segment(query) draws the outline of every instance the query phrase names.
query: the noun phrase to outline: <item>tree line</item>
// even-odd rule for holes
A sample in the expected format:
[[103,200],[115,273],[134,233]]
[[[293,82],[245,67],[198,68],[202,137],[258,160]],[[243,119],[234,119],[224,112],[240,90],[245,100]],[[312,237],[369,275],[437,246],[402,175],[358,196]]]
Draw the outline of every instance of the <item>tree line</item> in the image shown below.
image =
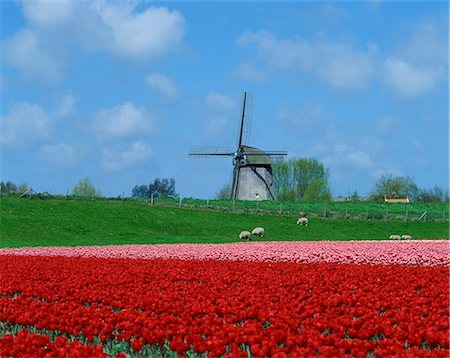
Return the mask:
[[[278,201],[298,201],[311,202],[332,200],[332,193],[329,179],[330,177],[329,169],[325,168],[324,164],[313,158],[294,158],[287,160],[275,160],[272,166],[275,194]],[[367,200],[376,201],[382,201],[386,198],[408,198],[412,201],[423,202],[449,202],[449,191],[437,186],[430,188],[419,188],[412,178],[407,176],[395,176],[388,174],[380,177],[375,183]],[[178,196],[175,187],[175,178],[157,178],[147,185],[135,185],[131,191],[131,197],[136,198],[165,198]],[[95,188],[90,179],[86,177],[77,182],[71,189],[71,195],[86,197],[101,197],[101,192]],[[0,194],[17,193],[24,193],[30,188],[24,183],[17,185],[10,181],[5,182],[1,181],[0,186]],[[227,183],[216,195],[216,199],[229,199],[231,195],[231,186]],[[362,198],[355,191],[346,198],[351,201],[358,201]]]
[[0,193],[7,193],[5,194],[12,193],[22,193],[28,190],[29,189],[27,184],[23,183],[17,185],[10,181],[5,182],[1,181],[3,182],[0,182]]
[[[287,160],[282,159],[274,161],[272,166],[274,190],[276,197],[278,201],[303,201],[307,202],[326,201],[332,201],[332,195],[331,187],[329,179],[330,177],[329,169],[325,168],[324,164],[313,158],[298,158],[294,157]],[[386,198],[408,198],[412,201],[427,202],[449,202],[449,192],[437,186],[430,189],[424,188],[419,188],[412,178],[405,176],[395,176],[388,174],[380,177],[375,183],[367,199],[373,201],[382,201]],[[219,199],[229,199],[231,196],[231,186],[228,184],[220,189],[216,196]],[[362,199],[355,190],[354,191],[346,198],[351,201],[358,201]]]

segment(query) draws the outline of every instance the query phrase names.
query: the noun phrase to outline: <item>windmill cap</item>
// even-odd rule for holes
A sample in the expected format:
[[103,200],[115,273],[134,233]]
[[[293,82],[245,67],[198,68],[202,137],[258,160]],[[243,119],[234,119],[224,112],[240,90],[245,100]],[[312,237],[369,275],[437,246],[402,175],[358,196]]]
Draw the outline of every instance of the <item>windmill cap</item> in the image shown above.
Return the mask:
[[272,161],[270,156],[265,152],[264,151],[257,148],[244,145],[241,146],[242,149],[242,153],[247,156],[246,157],[246,165],[272,165]]

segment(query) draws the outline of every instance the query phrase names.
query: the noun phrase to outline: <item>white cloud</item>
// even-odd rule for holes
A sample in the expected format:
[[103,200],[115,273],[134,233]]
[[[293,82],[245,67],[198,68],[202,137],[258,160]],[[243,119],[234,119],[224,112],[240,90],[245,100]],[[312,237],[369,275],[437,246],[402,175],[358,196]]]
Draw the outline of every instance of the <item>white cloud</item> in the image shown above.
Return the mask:
[[207,94],[205,100],[207,107],[206,112],[208,113],[205,119],[205,122],[203,126],[203,136],[207,139],[216,139],[220,137],[222,139],[225,135],[227,138],[230,128],[230,117],[236,113],[234,113],[235,107],[235,102],[229,97],[220,93],[212,91]]
[[146,77],[146,82],[149,87],[163,94],[168,97],[174,98],[178,97],[178,91],[176,86],[173,80],[164,75],[155,72],[150,74]]
[[40,26],[47,26],[60,25],[67,22],[72,18],[74,9],[76,2],[69,0],[49,1],[47,0],[36,0],[32,1],[22,1],[23,10],[24,16],[34,24]]
[[9,112],[0,118],[1,131],[0,136],[0,144],[7,146],[18,147],[26,147],[37,143],[52,137],[55,127],[59,120],[67,117],[71,115],[74,109],[75,98],[70,95],[66,95],[62,99],[57,109],[53,111],[47,110],[38,104],[34,104],[27,102],[12,102],[9,108]]
[[307,42],[297,38],[294,40],[277,38],[274,34],[268,31],[263,31],[253,32],[247,31],[238,39],[238,43],[242,46],[255,46],[260,57],[267,61],[270,66],[278,69],[289,68],[300,61],[305,62],[311,51]]
[[104,170],[109,171],[119,171],[128,168],[133,167],[137,165],[145,163],[152,159],[153,155],[152,149],[144,142],[137,141],[132,143],[129,147],[124,149],[120,149],[115,147],[109,148],[104,148],[102,151],[102,166]]
[[235,74],[238,78],[254,82],[258,82],[262,81],[267,78],[267,74],[264,72],[257,69],[252,65],[247,63],[243,63],[238,66],[235,72]]
[[330,143],[327,152],[323,157],[323,161],[326,167],[330,168],[332,181],[338,183],[350,183],[355,181],[355,178],[366,178],[377,179],[383,174],[403,175],[402,170],[389,164],[377,161],[366,151],[352,147],[353,146],[336,142],[335,144]]
[[427,19],[418,24],[408,40],[402,43],[399,50],[399,54],[411,60],[416,64],[420,64],[429,66],[432,65],[446,66],[448,62],[448,16],[440,18]]
[[357,170],[372,171],[375,165],[369,154],[363,151],[355,149],[351,146],[345,144],[335,143],[328,143],[328,148],[323,148],[321,149],[327,152],[323,156],[323,161],[326,166],[330,168],[332,172],[345,172]]
[[50,137],[52,120],[51,115],[45,111],[42,107],[36,104],[31,104],[27,102],[14,102],[11,106],[8,114],[0,118],[1,125],[0,144],[7,146],[20,147],[25,147]]
[[232,99],[225,95],[215,92],[209,92],[206,97],[206,102],[207,104],[215,109],[230,111],[234,109],[234,103]]
[[116,54],[127,57],[144,58],[160,55],[179,43],[184,33],[184,17],[177,11],[171,11],[164,7],[150,7],[142,12],[136,12],[135,10],[137,3],[109,3],[102,1],[96,1],[89,7],[98,14],[102,20],[103,30],[108,32],[109,44],[109,49]]
[[286,103],[278,108],[277,117],[280,121],[284,121],[293,125],[302,132],[308,131],[319,132],[323,133],[328,132],[334,127],[334,121],[331,117],[320,104],[312,101],[305,101],[301,106],[294,108],[290,108]]
[[58,118],[64,118],[68,116],[74,111],[74,107],[76,100],[74,96],[70,95],[66,95],[65,97],[64,95],[62,102],[57,110],[55,114]]
[[131,136],[144,133],[153,133],[155,122],[153,117],[143,108],[137,107],[133,104],[129,102],[125,103],[108,109],[104,109],[94,114],[94,119],[91,125],[91,128],[98,139],[105,140]]
[[212,138],[221,134],[222,134],[225,128],[228,123],[228,121],[227,117],[223,116],[219,116],[212,119],[207,126],[205,130],[205,136],[208,138]]
[[433,69],[428,69],[417,67],[403,60],[394,58],[387,58],[384,63],[383,67],[384,73],[384,79],[387,85],[398,95],[403,98],[412,98],[424,95],[432,90],[435,86],[435,82],[437,74]]
[[384,134],[391,134],[395,132],[397,128],[397,120],[391,116],[387,115],[379,119],[378,126],[379,131]]
[[255,46],[259,57],[271,67],[277,69],[296,69],[313,74],[332,87],[340,89],[361,89],[367,87],[375,72],[375,64],[378,51],[376,46],[369,43],[366,49],[362,50],[357,49],[349,43],[343,42],[308,41],[298,37],[291,39],[284,39],[278,38],[272,33],[267,31],[251,32],[246,31],[237,42],[243,46]]
[[38,155],[38,159],[49,164],[62,167],[69,167],[74,165],[78,163],[82,159],[80,155],[80,150],[69,144],[58,144],[54,145],[43,145],[40,150]]
[[325,82],[336,88],[349,89],[364,89],[375,74],[375,65],[374,60],[376,49],[373,45],[369,45],[367,52],[358,51],[345,44],[321,44],[315,48],[317,58],[321,59],[318,64],[317,72],[320,78]]
[[184,36],[185,19],[179,11],[171,11],[165,7],[158,7],[152,6],[142,11],[138,9],[138,2],[77,1],[56,1],[38,0],[38,1],[22,1],[24,15],[27,21],[24,27],[3,42],[2,50],[7,64],[20,70],[27,78],[36,79],[47,84],[55,84],[62,80],[64,66],[71,57],[71,53],[76,53],[78,49],[99,52],[104,52],[126,58],[146,60],[162,55],[178,46]]
[[30,30],[23,30],[18,32],[13,36],[5,41],[3,48],[3,52],[6,62],[11,66],[20,69],[26,78],[35,79],[47,84],[57,84],[62,78],[61,65],[59,60],[55,57],[45,48],[41,42],[40,36],[37,32]]
[[426,19],[419,23],[409,37],[405,36],[405,39],[390,56],[386,58],[383,64],[383,77],[386,84],[398,97],[405,99],[412,99],[429,94],[440,85],[446,83],[448,79],[448,17],[437,17],[432,19]]

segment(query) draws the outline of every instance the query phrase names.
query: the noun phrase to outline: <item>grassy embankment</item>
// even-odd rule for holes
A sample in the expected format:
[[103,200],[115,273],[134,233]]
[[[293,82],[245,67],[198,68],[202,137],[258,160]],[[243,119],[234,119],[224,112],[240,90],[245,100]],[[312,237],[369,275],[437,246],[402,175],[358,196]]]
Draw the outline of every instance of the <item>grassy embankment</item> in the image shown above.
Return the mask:
[[7,198],[0,200],[0,247],[101,245],[122,244],[198,243],[223,243],[239,241],[238,236],[241,230],[250,230],[256,226],[264,226],[267,235],[260,241],[336,240],[379,240],[386,239],[392,234],[409,234],[416,238],[449,238],[448,222],[420,222],[345,220],[310,219],[310,227],[300,227],[295,224],[298,217],[225,212],[213,212],[183,208],[173,208],[150,206],[135,202],[129,202],[34,200]]

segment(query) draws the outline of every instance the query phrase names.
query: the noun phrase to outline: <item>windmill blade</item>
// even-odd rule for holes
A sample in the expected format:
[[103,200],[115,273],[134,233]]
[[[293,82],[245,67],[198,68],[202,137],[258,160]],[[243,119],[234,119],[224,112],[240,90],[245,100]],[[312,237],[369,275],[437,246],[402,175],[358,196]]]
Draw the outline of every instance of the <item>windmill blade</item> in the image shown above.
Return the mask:
[[247,96],[247,92],[244,92],[243,95],[241,106],[241,113],[240,124],[238,132],[237,147],[240,148],[242,144],[242,140],[244,125],[245,114],[246,100]]
[[234,153],[231,149],[222,147],[197,146],[193,146],[190,150],[188,154],[189,156],[198,157],[217,157],[232,156],[235,154]]
[[282,157],[287,156],[287,151],[261,151],[263,150],[256,152],[249,151],[245,151],[244,154],[246,156],[264,156],[277,157]]
[[251,92],[247,92],[246,101],[246,103],[244,115],[244,127],[243,140],[243,144],[246,143],[250,143],[251,123],[253,108],[253,93]]
[[[265,151],[264,153],[269,156],[273,158],[279,158],[287,156],[287,151]],[[257,155],[257,153],[254,154],[250,153],[246,154],[249,155]]]
[[247,143],[250,141],[251,123],[251,119],[253,108],[253,93],[249,92],[244,92],[243,94],[241,107],[239,127],[238,131],[237,142],[238,149],[243,143]]

